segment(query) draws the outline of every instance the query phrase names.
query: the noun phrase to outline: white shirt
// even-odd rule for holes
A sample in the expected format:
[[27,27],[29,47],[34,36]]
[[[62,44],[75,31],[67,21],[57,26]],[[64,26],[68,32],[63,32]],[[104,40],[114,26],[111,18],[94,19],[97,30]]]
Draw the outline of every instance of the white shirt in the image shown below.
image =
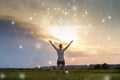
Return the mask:
[[66,47],[62,49],[58,49],[58,48],[54,46],[54,45],[50,40],[51,45],[54,47],[57,52],[58,56],[58,61],[64,61],[64,51],[69,47],[72,42],[69,43]]
[[58,59],[56,60],[60,61],[64,61],[64,53],[65,49],[56,49],[58,55]]

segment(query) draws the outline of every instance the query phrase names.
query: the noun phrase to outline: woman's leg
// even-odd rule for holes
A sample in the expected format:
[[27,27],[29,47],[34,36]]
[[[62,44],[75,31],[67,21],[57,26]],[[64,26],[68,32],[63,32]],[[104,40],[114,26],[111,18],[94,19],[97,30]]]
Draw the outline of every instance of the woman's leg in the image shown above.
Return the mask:
[[60,64],[58,60],[57,62],[57,73],[58,75],[60,68]]
[[63,61],[62,66],[63,73],[65,74],[65,61]]

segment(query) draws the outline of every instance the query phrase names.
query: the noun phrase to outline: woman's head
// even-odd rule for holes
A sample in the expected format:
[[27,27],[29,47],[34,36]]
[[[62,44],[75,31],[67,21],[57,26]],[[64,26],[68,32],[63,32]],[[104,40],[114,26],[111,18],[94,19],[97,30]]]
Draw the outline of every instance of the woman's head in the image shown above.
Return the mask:
[[61,45],[63,44],[59,44],[59,47],[61,50],[63,46]]

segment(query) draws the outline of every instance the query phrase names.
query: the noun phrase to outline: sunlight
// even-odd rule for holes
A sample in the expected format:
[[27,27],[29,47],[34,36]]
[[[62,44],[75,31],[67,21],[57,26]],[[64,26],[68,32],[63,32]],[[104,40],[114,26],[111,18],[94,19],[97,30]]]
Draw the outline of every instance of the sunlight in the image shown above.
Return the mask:
[[58,39],[63,42],[68,42],[72,40],[76,41],[77,39],[78,41],[78,37],[77,30],[73,25],[72,27],[70,26],[66,27],[68,26],[61,26],[63,27],[59,26],[60,27],[56,26],[53,26],[55,27],[51,27],[50,30],[52,36]]
[[72,42],[70,50],[74,51],[78,50],[76,51],[81,50],[85,50],[86,48],[86,46],[84,46],[84,39],[81,39],[82,34],[80,35],[79,36],[80,32],[79,34],[80,30],[82,32],[81,26],[50,26],[48,30],[49,30],[49,35],[50,35],[57,39],[58,40],[51,39],[54,41],[58,43],[62,43],[66,45],[67,44],[71,41],[73,40],[73,44]]

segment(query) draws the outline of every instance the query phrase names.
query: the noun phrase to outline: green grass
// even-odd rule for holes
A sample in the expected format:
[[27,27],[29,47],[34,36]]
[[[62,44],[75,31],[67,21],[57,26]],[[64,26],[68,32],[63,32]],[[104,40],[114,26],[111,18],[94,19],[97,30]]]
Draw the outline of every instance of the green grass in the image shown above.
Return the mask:
[[[57,76],[55,71],[45,70],[0,70],[0,73],[4,74],[7,76],[3,79],[0,79],[1,80],[120,80],[120,70],[72,70],[68,72],[70,73],[66,74],[62,74],[62,72],[60,72]],[[25,74],[25,79],[21,79],[19,78],[19,74],[22,74],[20,73]]]

